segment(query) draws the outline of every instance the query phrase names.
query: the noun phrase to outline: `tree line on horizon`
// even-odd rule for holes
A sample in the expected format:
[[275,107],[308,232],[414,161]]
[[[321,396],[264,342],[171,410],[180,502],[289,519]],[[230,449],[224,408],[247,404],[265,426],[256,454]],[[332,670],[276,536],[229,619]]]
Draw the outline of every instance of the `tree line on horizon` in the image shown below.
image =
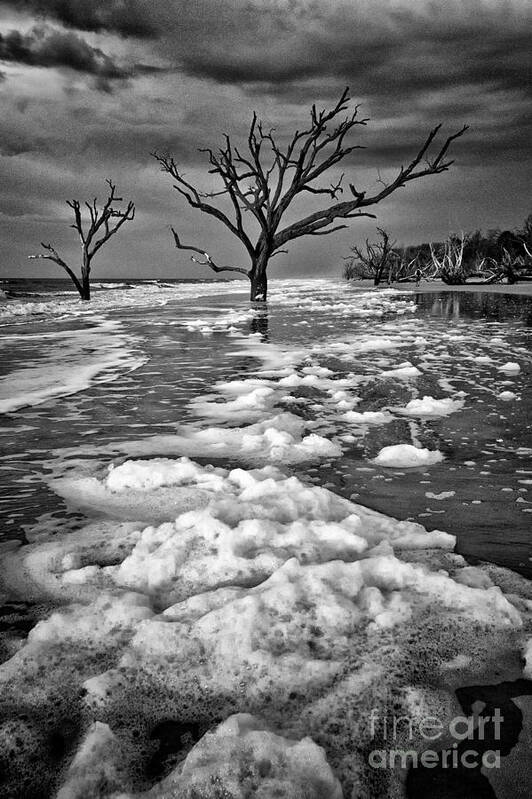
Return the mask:
[[[442,125],[437,126],[429,132],[409,164],[398,169],[395,178],[388,183],[381,180],[378,189],[372,193],[358,187],[352,178],[343,199],[345,173],[335,182],[327,184],[324,175],[362,145],[347,143],[347,136],[356,128],[367,125],[368,120],[359,117],[358,106],[349,112],[350,90],[346,88],[332,109],[319,110],[313,104],[308,124],[287,138],[277,136],[274,129],[266,129],[254,112],[244,147],[235,146],[227,134],[219,150],[203,149],[209,165],[208,172],[219,184],[213,191],[201,190],[187,179],[172,155],[152,153],[164,173],[172,179],[174,188],[192,208],[217,220],[244,246],[250,266],[221,265],[199,244],[184,244],[175,228],[171,228],[176,249],[194,252],[191,260],[216,272],[234,272],[246,275],[250,281],[250,301],[263,302],[267,297],[267,268],[272,258],[286,251],[286,244],[300,237],[329,235],[348,226],[345,222],[363,217],[376,218],[369,210],[411,181],[445,172],[454,162],[447,157],[451,144],[465,133],[467,125],[451,134],[437,147],[436,142]],[[94,257],[125,223],[134,220],[136,206],[130,200],[124,210],[112,181],[108,179],[109,193],[103,205],[99,207],[96,199],[83,205],[77,200],[66,201],[75,215],[72,227],[78,233],[81,249],[81,263],[79,276],[50,243],[40,243],[44,251],[28,257],[53,261],[69,275],[83,300],[90,300],[90,275]],[[329,198],[327,204],[297,219],[287,218],[295,200],[307,194]],[[225,201],[227,211],[219,205]],[[385,249],[390,249],[388,236]]]
[[350,255],[346,256],[343,275],[346,280],[371,279],[374,284],[419,281],[423,279],[440,279],[448,285],[462,285],[468,283],[489,284],[506,280],[510,284],[523,280],[532,280],[532,214],[529,214],[521,226],[512,230],[490,229],[484,233],[481,229],[460,234],[452,233],[447,240],[410,245],[397,246],[395,242],[391,242],[389,232],[377,227],[378,238],[371,243],[367,238],[363,246],[352,245]]

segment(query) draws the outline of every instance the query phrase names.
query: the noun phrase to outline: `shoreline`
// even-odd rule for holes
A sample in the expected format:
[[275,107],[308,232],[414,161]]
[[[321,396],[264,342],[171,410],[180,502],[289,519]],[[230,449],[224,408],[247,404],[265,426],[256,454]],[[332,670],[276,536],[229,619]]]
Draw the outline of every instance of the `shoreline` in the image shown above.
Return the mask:
[[[392,288],[402,291],[412,293],[423,293],[452,292],[461,291],[470,293],[475,292],[483,292],[497,294],[501,294],[520,295],[528,297],[532,297],[532,282],[526,283],[519,283],[510,285],[506,284],[469,284],[454,286],[450,286],[439,280],[429,282],[424,280],[417,288],[414,283],[401,283],[383,284],[374,288],[378,289],[383,288]],[[352,284],[360,285],[362,288],[373,287],[372,281],[352,281]]]

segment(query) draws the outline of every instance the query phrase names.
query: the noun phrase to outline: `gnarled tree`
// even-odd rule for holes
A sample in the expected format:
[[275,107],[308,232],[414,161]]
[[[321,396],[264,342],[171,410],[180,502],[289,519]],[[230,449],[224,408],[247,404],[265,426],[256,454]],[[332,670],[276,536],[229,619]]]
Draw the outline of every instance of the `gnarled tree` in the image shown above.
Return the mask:
[[377,228],[381,240],[372,243],[366,238],[365,249],[355,246],[351,247],[352,255],[347,257],[347,263],[344,270],[344,278],[353,279],[357,277],[373,279],[374,285],[379,285],[383,278],[390,276],[391,280],[395,275],[400,258],[395,249],[395,242],[391,242],[388,234],[383,228]]
[[[200,253],[201,261],[192,256],[192,260],[209,267],[216,272],[235,272],[247,275],[251,282],[251,301],[265,300],[267,293],[267,267],[271,258],[282,251],[287,243],[302,236],[329,234],[346,227],[344,220],[376,216],[364,210],[375,205],[412,180],[446,171],[453,162],[446,159],[451,142],[465,132],[467,126],[448,137],[430,158],[429,151],[440,129],[440,124],[431,131],[408,166],[400,168],[395,178],[372,194],[358,190],[353,182],[349,183],[350,198],[341,202],[343,175],[330,185],[322,185],[319,179],[361,145],[346,145],[346,137],[356,127],[365,125],[367,120],[358,118],[358,108],[346,116],[350,91],[346,89],[333,109],[319,111],[312,105],[309,125],[303,130],[296,130],[286,146],[282,147],[271,129],[267,131],[254,113],[248,134],[246,150],[240,150],[226,134],[224,146],[217,150],[205,149],[211,167],[209,171],[220,179],[220,189],[206,194],[187,180],[172,156],[153,153],[163,171],[174,179],[174,187],[186,200],[191,207],[217,219],[244,245],[251,263],[249,268],[238,266],[219,266],[203,246],[184,244],[176,231],[172,229],[176,248]],[[305,193],[327,196],[331,201],[329,205],[283,226],[283,219],[295,199]],[[227,213],[218,206],[220,198],[228,200],[232,209]]]
[[55,248],[50,244],[40,243],[45,252],[28,256],[31,259],[41,259],[53,261],[65,270],[75,285],[82,300],[90,300],[90,272],[93,258],[100,249],[121,227],[125,222],[134,219],[135,207],[133,202],[129,201],[125,210],[116,209],[115,204],[123,202],[122,198],[116,196],[116,186],[108,179],[109,193],[104,205],[98,208],[96,197],[92,202],[85,202],[89,217],[85,223],[82,217],[81,203],[77,200],[66,201],[74,213],[74,223],[70,226],[78,232],[80,239],[82,253],[81,276],[77,276],[73,270],[59,255]]

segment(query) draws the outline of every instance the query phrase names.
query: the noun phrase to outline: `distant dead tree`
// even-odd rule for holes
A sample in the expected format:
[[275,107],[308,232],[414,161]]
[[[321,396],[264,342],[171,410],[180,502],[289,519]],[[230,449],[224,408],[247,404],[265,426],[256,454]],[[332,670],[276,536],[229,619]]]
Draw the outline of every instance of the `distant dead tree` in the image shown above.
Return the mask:
[[[348,109],[349,93],[347,88],[332,109],[319,111],[312,105],[309,124],[303,131],[297,130],[283,148],[271,129],[267,131],[254,113],[247,137],[246,149],[242,151],[225,135],[225,144],[218,150],[204,149],[211,166],[209,173],[219,177],[220,189],[212,192],[202,192],[189,181],[170,155],[153,154],[163,171],[173,179],[175,188],[186,200],[191,207],[217,219],[243,244],[251,262],[250,268],[218,265],[204,247],[183,243],[176,231],[172,229],[176,248],[201,254],[202,260],[192,257],[196,263],[207,266],[216,272],[234,272],[244,274],[251,280],[251,301],[265,301],[267,294],[267,267],[271,258],[282,252],[289,241],[308,235],[326,235],[348,226],[334,221],[376,216],[363,210],[375,205],[412,180],[446,171],[454,161],[445,160],[450,144],[465,132],[467,126],[448,137],[438,151],[429,159],[428,152],[440,129],[440,124],[431,131],[409,165],[400,168],[396,177],[373,194],[358,190],[353,182],[349,183],[351,198],[340,203],[337,198],[342,191],[343,175],[329,185],[320,185],[319,179],[356,149],[361,149],[360,145],[344,146],[347,134],[355,127],[366,125],[367,119],[358,119],[358,107],[344,118],[339,118]],[[333,204],[309,214],[282,227],[281,223],[294,200],[305,193],[328,196]],[[233,209],[228,214],[210,200],[220,197],[228,200]]]
[[115,203],[123,202],[122,198],[116,196],[116,187],[111,180],[106,180],[110,190],[108,196],[102,207],[98,207],[96,198],[91,202],[86,202],[85,205],[88,210],[89,218],[85,223],[82,218],[81,205],[78,200],[70,200],[66,202],[74,212],[74,224],[69,225],[78,232],[80,239],[82,252],[81,275],[80,279],[61,257],[52,245],[41,242],[41,245],[46,252],[27,256],[31,259],[41,259],[53,261],[65,270],[75,285],[82,300],[90,300],[90,272],[93,258],[100,249],[121,227],[127,221],[133,220],[135,212],[134,202],[129,201],[125,210],[120,210],[114,207]]
[[417,275],[427,280],[432,279],[436,273],[431,261],[430,267],[417,252],[412,258],[410,248],[396,247],[396,242],[391,243],[389,235],[384,229],[377,228],[381,239],[373,243],[366,239],[364,248],[356,246],[351,246],[351,255],[344,258],[346,262],[343,272],[344,279],[351,280],[372,279],[375,286],[386,280],[388,284],[399,282],[411,282],[417,279]]
[[394,251],[395,243],[390,242],[389,234],[383,229],[377,228],[380,238],[378,242],[370,242],[367,238],[364,249],[357,246],[350,247],[352,254],[346,258],[347,262],[344,271],[344,276],[348,279],[355,279],[359,277],[365,277],[373,279],[374,285],[379,285],[383,278],[395,276],[400,256]]

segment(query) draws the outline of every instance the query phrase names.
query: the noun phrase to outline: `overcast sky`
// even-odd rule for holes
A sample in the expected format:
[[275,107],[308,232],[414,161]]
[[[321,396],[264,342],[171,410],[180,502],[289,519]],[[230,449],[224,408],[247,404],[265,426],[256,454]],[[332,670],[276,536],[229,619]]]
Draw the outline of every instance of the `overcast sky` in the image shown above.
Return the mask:
[[[436,240],[458,230],[517,227],[530,212],[531,71],[532,5],[528,0],[73,0],[0,0],[0,181],[1,276],[63,276],[56,265],[26,260],[42,241],[53,243],[65,258],[77,264],[77,240],[65,199],[105,196],[105,177],[114,179],[123,198],[135,200],[138,212],[94,261],[94,276],[210,277],[214,274],[174,249],[169,227],[173,224],[185,240],[209,250],[214,259],[248,267],[245,252],[218,223],[189,208],[150,155],[153,150],[172,153],[190,180],[207,187],[205,157],[196,148],[219,145],[225,132],[236,139],[244,133],[254,110],[281,138],[305,123],[312,102],[323,108],[333,105],[346,85],[368,124],[354,130],[351,141],[367,148],[354,151],[341,171],[359,187],[374,189],[414,155],[428,130],[440,121],[449,134],[466,122],[472,127],[451,150],[456,162],[448,173],[413,182],[377,208],[378,221],[353,222],[348,230],[327,237],[300,239],[271,263],[271,275],[339,274],[350,245],[374,234],[376,224],[385,227],[399,243]],[[316,209],[325,198],[309,195],[304,210]]]

